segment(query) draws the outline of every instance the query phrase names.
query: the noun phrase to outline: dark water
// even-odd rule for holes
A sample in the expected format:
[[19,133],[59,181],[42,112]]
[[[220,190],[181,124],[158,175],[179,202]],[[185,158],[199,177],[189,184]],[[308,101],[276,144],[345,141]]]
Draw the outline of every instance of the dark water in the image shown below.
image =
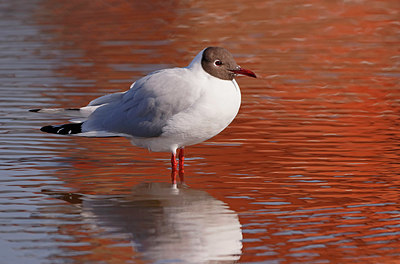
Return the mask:
[[[0,182],[0,263],[382,263],[400,263],[400,258],[400,22],[400,2],[396,1],[124,1],[28,1],[0,1]],[[169,154],[149,152],[132,146],[124,139],[94,139],[62,137],[43,134],[38,130],[42,125],[66,121],[63,117],[30,113],[28,109],[44,107],[74,107],[83,105],[102,94],[126,90],[134,80],[154,70],[174,66],[186,66],[198,51],[209,45],[224,46],[234,54],[239,64],[255,71],[260,79],[239,78],[243,100],[239,115],[227,130],[205,143],[187,148],[186,176],[189,187],[174,191],[169,188]]]

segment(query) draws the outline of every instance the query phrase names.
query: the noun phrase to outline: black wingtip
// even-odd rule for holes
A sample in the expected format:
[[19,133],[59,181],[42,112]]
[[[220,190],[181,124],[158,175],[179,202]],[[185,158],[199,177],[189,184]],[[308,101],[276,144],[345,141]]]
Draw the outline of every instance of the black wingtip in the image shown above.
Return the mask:
[[38,112],[42,109],[30,109],[29,112]]
[[72,124],[56,125],[55,126],[51,125],[42,127],[40,130],[47,133],[59,134],[66,135],[77,134],[82,132],[81,126],[82,128],[82,123],[70,123]]
[[43,132],[52,133],[56,133],[56,130],[54,126],[50,125],[49,126],[45,126],[39,129]]

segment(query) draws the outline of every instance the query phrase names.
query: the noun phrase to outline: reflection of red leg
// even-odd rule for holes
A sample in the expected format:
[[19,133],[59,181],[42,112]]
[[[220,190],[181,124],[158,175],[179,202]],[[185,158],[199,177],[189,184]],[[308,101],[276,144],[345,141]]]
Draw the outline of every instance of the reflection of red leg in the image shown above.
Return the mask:
[[184,183],[184,148],[181,148],[179,152],[179,174],[180,182],[183,183]]
[[172,184],[176,185],[177,181],[176,179],[177,171],[177,164],[176,157],[175,153],[172,153],[171,158],[171,178]]

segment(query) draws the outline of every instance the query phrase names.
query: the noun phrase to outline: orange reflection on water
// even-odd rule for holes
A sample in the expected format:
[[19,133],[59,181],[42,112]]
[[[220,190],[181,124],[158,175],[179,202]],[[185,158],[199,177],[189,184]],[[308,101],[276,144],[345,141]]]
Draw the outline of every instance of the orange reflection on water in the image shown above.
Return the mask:
[[[188,148],[187,183],[194,188],[205,190],[214,197],[227,203],[239,216],[244,238],[240,262],[265,261],[279,261],[284,264],[299,261],[345,263],[356,259],[365,263],[391,263],[400,258],[399,197],[400,152],[399,115],[400,111],[398,33],[399,1],[308,1],[304,2],[254,1],[239,2],[225,1],[180,2],[149,1],[145,3],[121,1],[70,1],[59,3],[45,1],[37,16],[39,22],[50,26],[46,33],[52,37],[49,41],[64,54],[65,65],[60,65],[56,72],[62,76],[79,80],[78,85],[60,84],[57,94],[43,93],[63,106],[79,106],[102,94],[127,89],[132,81],[149,72],[164,67],[185,66],[199,50],[210,45],[224,46],[233,52],[239,64],[253,70],[261,77],[257,80],[239,79],[243,96],[242,111],[229,128],[207,143]],[[68,140],[68,152],[61,151],[56,154],[65,162],[64,169],[53,172],[69,186],[85,194],[121,194],[143,181],[168,181],[169,154],[152,153],[133,147],[124,139],[73,139]],[[71,248],[77,251],[90,251],[90,260],[97,261],[108,258],[104,250],[115,242],[89,231],[90,248]],[[122,263],[137,253],[123,247],[118,253],[118,261]],[[68,233],[79,238],[80,227]]]

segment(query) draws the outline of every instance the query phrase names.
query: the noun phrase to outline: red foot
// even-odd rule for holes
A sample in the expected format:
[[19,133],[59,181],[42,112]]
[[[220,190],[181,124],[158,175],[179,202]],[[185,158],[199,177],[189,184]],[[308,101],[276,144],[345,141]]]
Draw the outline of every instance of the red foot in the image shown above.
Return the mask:
[[171,159],[171,180],[173,185],[176,185],[177,181],[176,179],[177,173],[177,166],[176,155],[173,153],[172,152]]
[[[176,159],[176,154],[172,153],[171,158],[171,178],[172,184],[176,186],[177,182],[178,163]],[[183,149],[178,149],[179,153],[179,178],[181,183],[183,184],[184,182],[184,149],[182,148]]]
[[184,181],[184,150],[182,147],[179,152],[179,175],[180,181],[183,185]]

